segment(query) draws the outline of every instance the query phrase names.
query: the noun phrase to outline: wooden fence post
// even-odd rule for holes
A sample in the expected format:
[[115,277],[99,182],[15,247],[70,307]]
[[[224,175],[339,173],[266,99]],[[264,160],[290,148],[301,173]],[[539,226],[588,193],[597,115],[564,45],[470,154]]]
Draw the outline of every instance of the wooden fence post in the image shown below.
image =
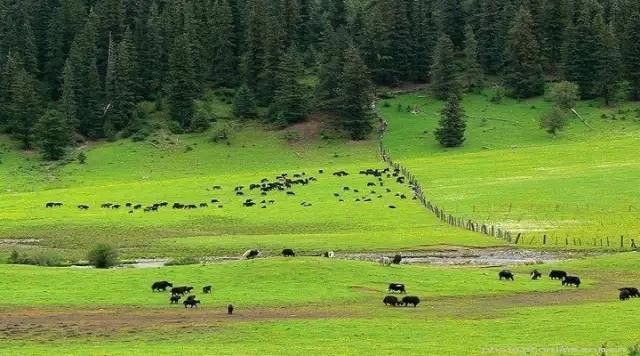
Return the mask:
[[521,233],[518,233],[517,238],[516,236],[515,244],[518,244],[519,240],[521,236]]

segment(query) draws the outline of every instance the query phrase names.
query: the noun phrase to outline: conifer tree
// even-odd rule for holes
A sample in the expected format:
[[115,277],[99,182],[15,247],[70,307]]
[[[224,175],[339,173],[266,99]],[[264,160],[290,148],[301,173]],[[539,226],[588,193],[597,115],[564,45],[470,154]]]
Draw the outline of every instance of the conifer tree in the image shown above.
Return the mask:
[[169,67],[167,93],[170,114],[172,119],[176,121],[182,129],[187,129],[190,125],[195,109],[194,101],[198,95],[198,89],[191,50],[187,35],[184,34],[176,38],[169,57]]
[[465,114],[458,96],[453,93],[449,98],[446,105],[441,112],[441,116],[438,129],[435,132],[435,137],[440,144],[445,147],[457,147],[462,145],[465,140],[464,134],[466,129]]
[[215,83],[222,86],[231,87],[235,86],[238,81],[238,59],[236,55],[238,48],[237,40],[235,37],[236,30],[234,26],[232,10],[228,0],[216,0],[214,5],[212,19],[212,32],[210,40],[210,50],[213,56],[212,63],[212,78]]
[[640,60],[637,59],[640,58],[640,20],[640,5],[635,5],[630,14],[631,20],[627,22],[623,36],[624,57],[623,58],[624,65],[626,72],[626,79],[628,80],[630,89],[630,97],[634,100],[640,100]]
[[599,94],[605,101],[607,107],[620,90],[622,75],[622,61],[617,39],[611,26],[606,27],[608,28],[603,28],[601,52],[600,61],[597,74],[598,78],[597,88]]
[[111,136],[132,124],[135,106],[136,99],[135,94],[137,86],[136,78],[137,74],[135,50],[131,32],[127,29],[121,41],[117,46],[111,45],[109,64],[107,73],[106,86],[106,100],[105,135]]
[[8,112],[9,128],[12,136],[20,141],[23,149],[30,149],[33,147],[34,133],[34,126],[39,116],[41,104],[36,88],[35,80],[23,67],[19,67],[9,80],[8,102],[6,106]]
[[63,84],[63,102],[74,102],[75,112],[65,112],[65,114],[74,116],[68,118],[70,122],[76,123],[78,132],[90,138],[101,138],[104,121],[104,109],[101,104],[102,100],[102,92],[96,63],[95,16],[91,13],[89,18],[73,42],[65,66],[65,80],[71,80]]
[[479,54],[479,60],[484,70],[488,73],[494,74],[498,72],[501,67],[504,44],[503,37],[501,30],[501,11],[500,0],[483,0],[481,4],[478,15],[479,25],[477,29],[477,35]]
[[307,102],[307,87],[300,81],[302,74],[302,65],[297,56],[297,50],[292,47],[285,55],[282,59],[279,70],[275,94],[273,103],[270,109],[270,115],[273,121],[278,124],[285,125],[300,122],[304,120],[307,114],[308,107]]
[[435,48],[432,67],[431,68],[431,85],[434,96],[443,101],[453,94],[458,95],[460,90],[459,77],[453,45],[449,37],[443,34],[439,38]]
[[71,131],[63,113],[54,109],[45,112],[39,119],[35,128],[36,138],[37,144],[46,160],[58,160],[64,157],[66,147],[71,143]]
[[519,98],[526,98],[543,94],[544,92],[544,80],[542,68],[540,64],[539,48],[533,30],[533,24],[530,13],[525,7],[521,7],[513,21],[513,23],[508,35],[505,52],[504,81],[512,96]]
[[337,106],[338,118],[341,128],[348,134],[351,139],[358,140],[366,139],[371,132],[373,127],[374,114],[372,108],[373,97],[372,96],[372,85],[368,69],[356,49],[350,48],[345,52],[344,61],[344,68],[342,72],[339,101]]
[[476,92],[480,91],[483,86],[483,75],[482,70],[478,61],[478,53],[477,42],[472,28],[468,24],[465,28],[464,66],[463,81],[464,86],[467,91]]
[[564,75],[566,79],[577,84],[580,89],[580,96],[584,99],[595,98],[598,94],[598,70],[601,64],[603,51],[602,44],[603,38],[604,24],[602,16],[602,9],[596,0],[586,0],[583,4],[576,21],[575,25],[569,28],[565,46]]
[[254,97],[252,92],[246,85],[242,85],[238,90],[236,94],[233,107],[234,115],[241,119],[252,119],[257,117],[257,110]]

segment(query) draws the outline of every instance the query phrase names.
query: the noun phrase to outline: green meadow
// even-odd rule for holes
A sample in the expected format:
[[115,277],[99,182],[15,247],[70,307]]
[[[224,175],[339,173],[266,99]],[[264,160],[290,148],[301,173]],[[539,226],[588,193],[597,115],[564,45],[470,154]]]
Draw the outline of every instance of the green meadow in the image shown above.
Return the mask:
[[[603,346],[609,354],[623,354],[638,341],[640,334],[630,323],[637,314],[637,300],[617,302],[615,286],[624,285],[639,278],[638,272],[629,273],[640,262],[636,253],[570,261],[539,267],[546,275],[541,281],[528,279],[529,266],[515,267],[515,282],[498,281],[498,268],[449,268],[406,265],[383,267],[371,262],[346,261],[307,257],[292,259],[276,258],[205,265],[95,271],[90,269],[50,268],[23,266],[5,266],[0,271],[4,286],[0,334],[3,352],[26,354],[62,353],[67,354],[167,354],[175,352],[237,354],[297,354],[301,353],[326,354],[328,345],[338,354],[360,354],[374,347],[387,352],[457,354],[521,354],[523,348],[534,354],[595,354]],[[164,279],[199,287],[206,284],[215,286],[212,295],[198,294],[202,304],[197,310],[168,304],[168,293],[149,291],[149,281]],[[407,283],[409,294],[420,295],[422,302],[418,307],[384,307],[381,302],[390,281]],[[561,268],[583,277],[581,288],[565,287],[545,277],[551,268]],[[228,302],[237,306],[233,316],[225,315]]]
[[[625,103],[612,107],[605,107],[598,101],[580,102],[576,109],[586,123],[573,116],[568,128],[556,137],[552,137],[539,128],[538,119],[550,109],[550,103],[541,98],[522,101],[507,99],[498,104],[490,102],[489,97],[478,95],[466,97],[463,104],[467,115],[466,140],[463,147],[456,149],[444,149],[437,145],[433,133],[437,125],[442,104],[419,93],[381,101],[380,110],[390,126],[384,142],[387,150],[392,158],[409,169],[417,178],[431,201],[453,215],[488,223],[521,233],[540,242],[542,234],[547,234],[552,241],[579,238],[589,241],[593,238],[618,238],[621,234],[631,238],[636,237],[640,215],[640,163],[634,149],[640,142],[640,104]],[[418,108],[417,112],[407,112],[407,108]]]
[[[551,107],[544,99],[492,103],[485,95],[467,96],[464,101],[468,125],[466,145],[458,149],[441,149],[432,138],[442,104],[417,93],[381,100],[378,107],[390,127],[383,142],[391,157],[415,174],[429,199],[449,213],[524,233],[526,243],[519,246],[442,223],[412,198],[411,187],[384,176],[381,182],[358,171],[384,168],[375,139],[356,143],[323,133],[288,141],[286,131],[275,131],[256,125],[235,125],[229,142],[213,143],[211,133],[179,136],[160,132],[145,141],[97,142],[79,149],[87,153],[87,163],[44,164],[35,153],[15,150],[15,142],[0,137],[0,258],[4,259],[13,251],[59,255],[71,263],[84,260],[89,249],[100,241],[116,246],[122,259],[238,257],[249,248],[259,248],[267,258],[176,266],[100,270],[78,267],[47,267],[1,264],[0,354],[68,354],[72,355],[167,354],[360,354],[375,351],[414,354],[624,354],[640,342],[640,334],[634,326],[640,300],[618,301],[618,287],[639,286],[638,256],[636,252],[614,253],[617,247],[586,246],[592,237],[633,238],[638,226],[640,165],[633,150],[640,139],[638,104],[625,104],[606,109],[597,102],[581,102],[576,109],[588,124],[576,119],[554,139],[539,129],[537,119]],[[469,248],[540,248],[541,234],[550,236],[546,250],[583,250],[611,253],[532,266],[437,266],[404,264],[384,267],[370,261],[313,257],[323,252],[385,254]],[[160,279],[194,287],[201,304],[196,310],[169,304],[169,293],[151,292],[150,284]],[[263,197],[248,185],[283,174],[303,174],[318,180],[291,188],[295,195],[274,191]],[[419,307],[387,307],[382,304],[389,282],[406,283],[409,294],[422,298]],[[562,269],[583,279],[580,288],[566,287],[546,277],[551,269]],[[100,208],[105,203],[148,205],[164,201],[170,204],[158,212]],[[496,274],[506,267],[516,273],[515,281],[499,281]],[[209,206],[190,210],[170,209],[174,202]],[[283,248],[293,248],[300,257],[286,259],[277,256]],[[275,201],[271,204],[242,207],[244,199]],[[564,238],[585,240],[585,246],[563,246]],[[541,280],[531,281],[528,274],[536,267],[544,274]],[[218,103],[209,103],[224,116],[229,110]],[[64,202],[61,208],[45,208],[46,202]],[[213,285],[211,296],[200,293],[204,285]],[[229,302],[237,308],[233,316],[225,314]],[[243,196],[235,195],[235,186],[245,186]],[[332,173],[343,170],[351,175],[337,178]],[[85,212],[76,208],[82,203],[91,207]]]

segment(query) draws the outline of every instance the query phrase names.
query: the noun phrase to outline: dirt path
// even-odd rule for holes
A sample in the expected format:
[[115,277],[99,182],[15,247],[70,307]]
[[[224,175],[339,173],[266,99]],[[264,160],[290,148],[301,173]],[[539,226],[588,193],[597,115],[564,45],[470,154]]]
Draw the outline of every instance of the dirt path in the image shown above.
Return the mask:
[[168,330],[176,330],[205,327],[219,327],[234,323],[264,321],[306,319],[320,319],[336,317],[352,317],[364,315],[348,309],[337,309],[325,306],[254,308],[235,311],[233,315],[227,315],[225,307],[203,307],[190,309],[177,306],[173,308],[117,307],[96,309],[60,308],[40,308],[18,309],[0,308],[0,340],[42,338],[46,339],[88,337],[93,336],[110,337],[152,329],[161,328]]

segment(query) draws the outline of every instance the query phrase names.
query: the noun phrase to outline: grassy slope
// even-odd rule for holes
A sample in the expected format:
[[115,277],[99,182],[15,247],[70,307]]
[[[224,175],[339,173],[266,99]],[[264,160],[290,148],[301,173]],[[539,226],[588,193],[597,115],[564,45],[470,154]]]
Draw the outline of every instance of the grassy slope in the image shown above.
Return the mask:
[[[640,142],[640,124],[637,115],[638,104],[626,104],[614,109],[601,108],[597,102],[580,102],[576,110],[594,127],[593,131],[576,119],[572,119],[570,127],[555,138],[551,138],[538,127],[538,118],[549,110],[550,104],[541,99],[518,102],[506,99],[502,104],[492,104],[483,96],[465,97],[464,106],[468,115],[467,140],[462,148],[449,150],[440,148],[433,137],[442,104],[417,94],[411,94],[384,101],[389,106],[381,105],[382,113],[388,121],[390,130],[384,142],[392,157],[412,170],[418,177],[427,193],[436,204],[457,215],[488,222],[535,235],[548,231],[552,236],[593,237],[615,236],[634,234],[639,225],[640,207],[637,203],[640,196],[640,164],[632,151]],[[417,105],[422,111],[418,114],[397,111],[398,103],[403,107]],[[610,120],[611,114],[616,114],[617,120]],[[627,111],[619,115],[618,110]]]
[[[373,180],[355,173],[368,167],[385,168],[376,155],[375,142],[354,143],[337,141],[314,141],[289,146],[279,133],[248,127],[236,133],[231,140],[231,145],[210,143],[208,135],[189,135],[155,138],[152,143],[136,143],[126,140],[96,145],[87,150],[88,163],[84,166],[75,162],[59,168],[36,164],[36,159],[11,151],[4,153],[0,171],[5,177],[0,184],[0,236],[11,238],[38,238],[42,247],[55,249],[73,258],[82,258],[86,250],[97,240],[106,240],[119,246],[125,257],[152,257],[198,255],[239,254],[251,246],[276,251],[287,245],[301,252],[418,249],[440,244],[481,246],[499,244],[498,241],[448,227],[424,212],[414,201],[397,199],[396,193],[410,194],[409,188],[387,179],[385,187],[377,187],[372,203],[358,203],[353,200],[367,194],[343,193],[343,185],[368,193],[367,183]],[[318,182],[305,187],[295,187],[296,197],[288,197],[281,191],[262,198],[256,192],[242,198],[234,196],[233,187],[251,183],[287,172],[291,174],[303,171],[318,177]],[[213,197],[225,204],[223,210],[213,207],[191,211],[175,211],[168,209],[152,214],[129,214],[125,208],[118,211],[99,209],[99,205],[106,202],[151,204],[160,201],[191,203],[208,202]],[[276,200],[276,204],[265,209],[241,207],[241,201],[247,198]],[[48,201],[63,201],[66,207],[46,210],[43,204]],[[330,174],[337,170],[346,170],[352,173],[349,177],[337,178]],[[80,212],[74,207],[85,203],[93,207],[87,212]],[[343,194],[345,202],[339,203],[333,192]],[[313,207],[301,208],[302,201],[313,203]],[[224,188],[218,192],[210,189],[214,184]],[[397,205],[398,209],[388,209],[389,204]],[[326,174],[318,175],[318,169],[324,169]],[[5,253],[12,247],[4,244]],[[392,193],[382,191],[388,187]]]
[[[97,320],[86,327],[91,335],[77,336],[72,333],[62,340],[50,339],[62,331],[26,327],[2,342],[6,352],[25,354],[56,351],[68,354],[138,352],[173,352],[177,349],[198,354],[210,352],[210,347],[223,354],[267,353],[272,354],[326,353],[326,345],[330,344],[333,352],[341,354],[358,354],[375,346],[376,350],[415,353],[479,353],[486,348],[541,347],[573,347],[596,348],[605,343],[611,348],[621,348],[634,344],[640,338],[640,334],[621,320],[632,320],[637,300],[617,303],[615,287],[639,276],[627,272],[639,263],[637,254],[629,253],[622,258],[611,256],[588,260],[571,261],[543,267],[544,272],[552,268],[562,268],[584,277],[585,283],[580,289],[562,288],[556,280],[531,281],[526,278],[527,267],[516,268],[516,282],[499,282],[495,276],[499,269],[461,268],[451,269],[415,266],[381,267],[371,263],[310,258],[287,260],[281,258],[204,266],[187,266],[156,269],[95,271],[13,266],[1,269],[0,276],[7,284],[3,291],[8,312],[17,306],[42,307],[77,305],[80,310],[121,306],[141,315],[147,310],[153,315],[176,311],[185,318],[185,324],[161,323],[129,331],[136,323],[105,333],[101,331]],[[166,305],[167,294],[150,292],[147,287],[151,281],[164,278],[194,285],[214,284],[214,295],[199,297],[204,302],[199,310],[186,310]],[[410,293],[421,296],[423,303],[419,308],[389,308],[381,305],[384,287],[390,281],[404,281],[409,287]],[[285,309],[280,317],[238,322],[220,317],[228,301],[237,305],[241,318],[271,310]],[[211,321],[190,319],[197,313],[211,313]],[[62,308],[59,312],[73,315],[73,309]],[[25,275],[34,282],[24,286]],[[607,281],[600,279],[600,273],[607,273]],[[70,315],[68,323],[79,322]],[[50,340],[44,349],[42,340]],[[74,286],[63,290],[60,285]]]

